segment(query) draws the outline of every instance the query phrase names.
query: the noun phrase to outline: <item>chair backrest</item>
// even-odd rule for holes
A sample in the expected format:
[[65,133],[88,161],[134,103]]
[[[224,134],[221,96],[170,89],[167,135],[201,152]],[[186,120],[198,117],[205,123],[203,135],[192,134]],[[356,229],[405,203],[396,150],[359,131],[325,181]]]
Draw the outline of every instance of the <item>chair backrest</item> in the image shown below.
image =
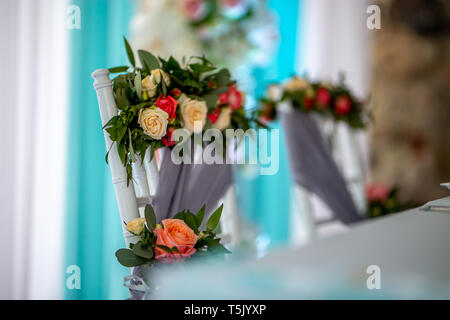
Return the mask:
[[[133,182],[127,186],[127,175],[126,170],[119,157],[116,144],[112,143],[106,130],[104,133],[106,147],[109,151],[109,166],[110,168],[121,220],[123,222],[127,222],[140,217],[139,209],[151,203],[152,196],[154,196],[158,181],[158,170],[156,160],[150,161],[150,154],[148,150],[143,163],[137,156],[137,162],[133,164]],[[101,116],[102,126],[104,126],[110,119],[118,114],[118,109],[116,105],[112,88],[112,82],[109,77],[110,72],[106,69],[100,69],[93,72],[92,76],[94,80],[94,87],[97,93],[98,102]],[[123,235],[127,246],[131,243],[136,242],[138,239],[126,229],[125,223],[122,223]]]

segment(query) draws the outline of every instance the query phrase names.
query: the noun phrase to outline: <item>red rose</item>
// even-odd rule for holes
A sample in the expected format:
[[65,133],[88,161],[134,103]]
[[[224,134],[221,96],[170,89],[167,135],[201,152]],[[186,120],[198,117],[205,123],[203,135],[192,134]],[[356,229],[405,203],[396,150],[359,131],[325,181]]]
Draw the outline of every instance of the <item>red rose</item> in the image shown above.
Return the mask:
[[165,136],[161,139],[162,143],[168,147],[175,145],[175,141],[173,141],[172,136],[175,130],[176,130],[175,127],[168,127],[166,132],[166,136]]
[[218,106],[213,112],[207,115],[207,116],[213,125],[216,122],[220,114],[220,109]]
[[233,111],[238,109],[242,106],[243,102],[243,98],[242,93],[238,90],[236,89],[234,85],[230,86],[227,92],[219,95],[219,100],[221,104],[226,104],[230,105],[230,106]]
[[342,95],[338,97],[335,102],[335,109],[337,114],[341,116],[345,116],[346,115],[350,112],[351,108],[351,102],[348,96],[346,95]]
[[304,98],[304,104],[306,109],[311,109],[313,106],[314,102],[313,98],[305,97]]
[[179,88],[175,88],[171,90],[170,93],[175,97],[176,97],[180,96],[182,92],[181,91]]
[[322,87],[318,89],[316,93],[316,99],[318,106],[323,108],[329,106],[331,98],[331,96],[328,90]]
[[175,118],[176,114],[176,110],[178,102],[173,97],[169,95],[166,98],[162,95],[156,100],[155,105],[164,111],[169,115],[169,119],[171,119]]

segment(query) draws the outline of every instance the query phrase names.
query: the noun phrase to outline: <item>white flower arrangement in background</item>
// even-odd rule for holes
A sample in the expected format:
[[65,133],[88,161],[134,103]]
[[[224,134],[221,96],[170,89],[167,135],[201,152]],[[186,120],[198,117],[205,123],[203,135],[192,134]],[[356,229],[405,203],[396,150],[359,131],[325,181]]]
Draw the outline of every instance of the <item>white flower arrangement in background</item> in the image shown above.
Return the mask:
[[215,63],[233,69],[243,65],[258,66],[263,66],[268,64],[278,41],[278,29],[275,16],[268,9],[264,0],[138,0],[138,12],[132,21],[133,43],[135,47],[139,47],[155,53],[163,58],[167,58],[171,55],[178,59],[186,55],[206,55]]

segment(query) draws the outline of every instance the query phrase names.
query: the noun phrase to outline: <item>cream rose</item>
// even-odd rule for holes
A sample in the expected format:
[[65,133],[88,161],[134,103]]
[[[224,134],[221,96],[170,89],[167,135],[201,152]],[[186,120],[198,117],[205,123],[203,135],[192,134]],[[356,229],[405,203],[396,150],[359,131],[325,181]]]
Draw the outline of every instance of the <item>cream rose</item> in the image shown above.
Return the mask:
[[[206,123],[207,111],[208,111],[206,103],[204,101],[200,101],[187,98],[181,105],[181,110],[183,122],[183,127],[189,131],[198,133],[200,133],[196,131],[202,130]],[[194,126],[195,122],[200,122],[201,126],[199,130],[194,131],[195,127]]]
[[161,76],[163,77],[164,81],[167,85],[170,85],[170,76],[165,72],[161,69],[155,69],[151,71],[151,76],[155,84],[159,84],[161,81]]
[[140,235],[144,229],[145,219],[146,218],[136,218],[129,222],[128,223],[126,226],[127,230],[132,233],[136,235]]
[[284,85],[285,89],[289,91],[295,91],[302,90],[306,89],[310,87],[310,84],[305,79],[296,77],[293,77],[291,80]]
[[148,97],[152,98],[153,97],[156,95],[157,91],[157,84],[154,82],[152,77],[150,76],[148,76],[142,80],[142,90],[147,93]]
[[142,109],[139,113],[138,122],[142,129],[143,129],[144,133],[157,140],[159,140],[166,135],[166,131],[168,123],[168,113],[156,107],[152,107],[150,108]]
[[223,107],[221,111],[219,116],[214,124],[212,124],[212,127],[216,129],[223,130],[229,126],[231,122],[231,108],[227,107]]

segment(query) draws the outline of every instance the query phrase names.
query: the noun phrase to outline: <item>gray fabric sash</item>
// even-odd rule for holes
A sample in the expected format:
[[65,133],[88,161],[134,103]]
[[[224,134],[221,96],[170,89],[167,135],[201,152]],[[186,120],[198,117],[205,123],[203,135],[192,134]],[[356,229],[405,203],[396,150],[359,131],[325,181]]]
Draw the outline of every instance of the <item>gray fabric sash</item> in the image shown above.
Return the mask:
[[232,169],[231,165],[221,164],[176,164],[172,161],[169,149],[164,149],[159,178],[159,184],[154,198],[152,204],[154,207],[158,221],[172,217],[178,212],[182,210],[189,210],[195,213],[206,203],[206,209],[205,220],[212,211],[216,208],[218,203],[232,183]]
[[279,111],[280,117],[285,133],[288,149],[290,164],[293,175],[293,180],[299,185],[321,198],[328,206],[334,214],[333,218],[342,222],[348,224],[362,220],[362,217],[358,214],[351,197],[346,187],[346,184],[335,163],[332,157],[328,147],[311,115],[305,113],[297,110]]

